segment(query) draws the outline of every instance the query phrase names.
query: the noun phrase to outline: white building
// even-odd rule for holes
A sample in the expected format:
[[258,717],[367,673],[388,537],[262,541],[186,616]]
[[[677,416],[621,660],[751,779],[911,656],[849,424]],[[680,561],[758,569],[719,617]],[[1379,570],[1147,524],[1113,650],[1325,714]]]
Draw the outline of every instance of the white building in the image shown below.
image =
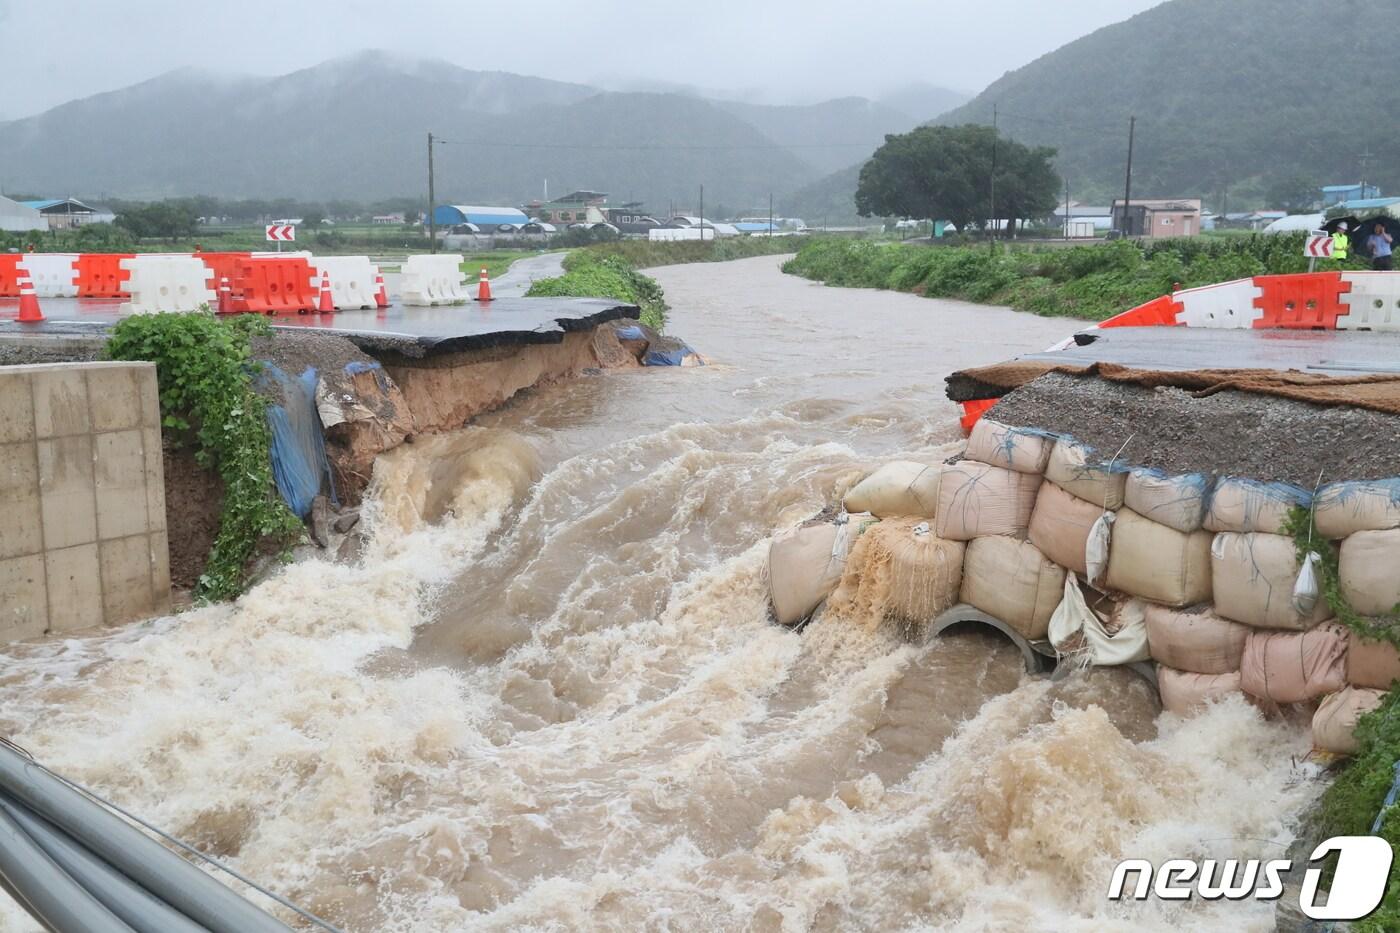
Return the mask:
[[49,227],[43,214],[38,210],[0,195],[0,231],[13,232],[46,231]]

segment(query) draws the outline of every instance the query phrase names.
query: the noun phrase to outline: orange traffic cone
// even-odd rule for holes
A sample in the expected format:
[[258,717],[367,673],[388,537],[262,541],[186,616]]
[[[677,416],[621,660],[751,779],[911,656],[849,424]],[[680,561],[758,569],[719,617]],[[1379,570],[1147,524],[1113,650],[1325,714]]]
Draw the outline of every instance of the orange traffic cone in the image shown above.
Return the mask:
[[492,300],[490,284],[488,273],[486,267],[482,267],[480,272],[479,281],[479,288],[477,300],[483,302],[488,302]]
[[335,310],[331,294],[331,290],[328,273],[323,273],[318,306],[319,312],[332,312]]
[[217,313],[224,314],[232,312],[231,291],[230,283],[228,277],[224,275],[221,279],[217,300]]
[[389,307],[389,303],[384,278],[381,272],[376,272],[376,280],[377,290],[375,299],[377,308],[381,309]]
[[32,323],[41,322],[45,320],[31,280],[27,275],[19,280],[20,292],[18,321],[24,323]]

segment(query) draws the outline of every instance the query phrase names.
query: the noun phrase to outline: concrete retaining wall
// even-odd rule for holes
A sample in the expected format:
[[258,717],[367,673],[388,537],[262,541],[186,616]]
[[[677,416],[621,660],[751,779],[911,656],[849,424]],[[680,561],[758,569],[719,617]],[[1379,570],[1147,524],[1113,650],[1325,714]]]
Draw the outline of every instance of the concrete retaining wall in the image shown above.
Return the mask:
[[64,363],[0,368],[0,643],[97,626],[120,624],[169,611],[170,587],[159,407],[155,365],[149,363]]

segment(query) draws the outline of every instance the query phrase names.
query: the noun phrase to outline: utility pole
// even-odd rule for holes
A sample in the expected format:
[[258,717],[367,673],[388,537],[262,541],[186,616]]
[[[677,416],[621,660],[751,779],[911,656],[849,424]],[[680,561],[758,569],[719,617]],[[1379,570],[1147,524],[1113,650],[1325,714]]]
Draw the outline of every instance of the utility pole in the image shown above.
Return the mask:
[[1361,186],[1360,197],[1365,200],[1368,197],[1367,192],[1367,179],[1369,163],[1373,156],[1368,147],[1359,157],[1361,170]]
[[768,223],[768,235],[771,239],[773,235],[774,216],[773,203],[773,196],[770,191],[769,200]]
[[437,250],[435,215],[434,145],[434,136],[430,131],[427,135],[428,153],[428,210],[430,241],[430,254],[435,254]]
[[704,219],[704,192],[703,183],[699,187],[699,220],[700,238],[702,242],[705,240]]
[[1070,207],[1070,186],[1068,177],[1065,177],[1065,208],[1064,237],[1067,241],[1070,237],[1071,212]]
[[1124,236],[1128,236],[1130,231],[1130,223],[1128,210],[1131,196],[1132,166],[1133,160],[1135,136],[1135,115],[1130,117],[1130,129],[1124,199],[1121,231]]
[[998,148],[998,105],[994,103],[993,124],[994,135],[993,140],[991,162],[990,195],[990,206],[991,240],[995,242],[997,230],[996,209],[996,179]]

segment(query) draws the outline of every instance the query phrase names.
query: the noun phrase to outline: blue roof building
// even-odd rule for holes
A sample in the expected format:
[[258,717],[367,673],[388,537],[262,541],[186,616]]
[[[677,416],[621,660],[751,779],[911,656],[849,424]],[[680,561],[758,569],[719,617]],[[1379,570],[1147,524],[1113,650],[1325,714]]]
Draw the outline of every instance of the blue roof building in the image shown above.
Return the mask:
[[440,205],[433,211],[433,220],[438,227],[449,227],[468,224],[474,225],[484,232],[494,232],[499,226],[508,225],[518,228],[531,221],[524,212],[514,208],[464,205]]
[[1379,198],[1382,194],[1377,186],[1369,184],[1359,183],[1355,184],[1335,185],[1321,187],[1323,209],[1348,201],[1367,200]]

